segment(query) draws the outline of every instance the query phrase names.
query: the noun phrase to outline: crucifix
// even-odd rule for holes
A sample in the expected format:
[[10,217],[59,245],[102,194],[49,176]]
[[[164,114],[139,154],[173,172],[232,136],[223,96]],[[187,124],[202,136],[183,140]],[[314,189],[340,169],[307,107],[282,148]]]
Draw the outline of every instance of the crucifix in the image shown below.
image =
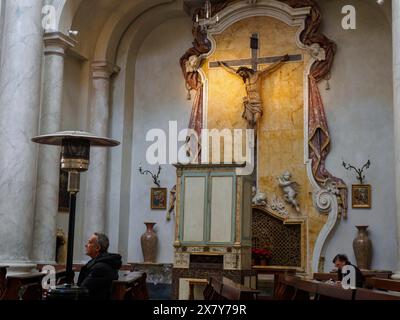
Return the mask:
[[[257,124],[263,113],[261,94],[261,85],[263,77],[272,73],[281,67],[286,62],[302,61],[302,54],[268,57],[258,57],[259,41],[258,34],[253,34],[250,39],[251,57],[250,59],[244,59],[210,62],[208,67],[212,68],[221,67],[230,73],[242,78],[245,84],[247,96],[243,98],[244,111],[242,117],[247,121],[249,129],[256,129]],[[261,64],[272,64],[272,65],[262,70],[258,70],[258,66]],[[239,67],[238,69],[234,69],[235,66]],[[251,68],[245,67],[251,65]]]
[[[257,146],[257,130],[258,120],[263,116],[263,109],[261,95],[261,86],[263,77],[272,73],[279,69],[285,62],[301,61],[303,59],[302,54],[268,57],[259,57],[259,36],[255,32],[250,38],[251,58],[226,61],[209,62],[209,68],[214,68],[221,67],[231,74],[241,77],[245,84],[247,96],[243,98],[244,111],[242,117],[247,121],[248,129],[254,129],[255,145]],[[257,186],[257,147],[256,146],[254,156],[254,164],[253,179]],[[262,70],[258,70],[259,64],[272,64],[272,65]],[[251,65],[251,68],[245,67]],[[240,67],[237,69],[232,67]]]

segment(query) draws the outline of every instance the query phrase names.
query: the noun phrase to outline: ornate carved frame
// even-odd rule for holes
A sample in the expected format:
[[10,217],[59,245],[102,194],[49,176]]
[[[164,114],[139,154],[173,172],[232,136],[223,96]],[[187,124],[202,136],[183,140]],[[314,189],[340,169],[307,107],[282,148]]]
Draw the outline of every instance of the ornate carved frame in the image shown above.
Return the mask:
[[[234,23],[245,18],[255,16],[268,16],[278,19],[291,26],[299,26],[295,43],[299,48],[311,51],[310,47],[316,44],[325,51],[326,59],[321,61],[311,56],[310,63],[306,68],[304,80],[304,162],[307,168],[307,175],[314,190],[313,195],[313,201],[316,208],[320,213],[329,215],[327,221],[317,238],[312,256],[311,270],[306,271],[315,272],[319,269],[319,263],[325,242],[337,223],[339,215],[347,216],[347,188],[342,180],[331,175],[325,168],[325,162],[330,149],[330,139],[328,126],[318,85],[329,73],[333,62],[336,49],[336,45],[319,31],[322,18],[318,7],[314,0],[260,0],[253,3],[243,1],[230,3],[226,2],[220,3],[213,8],[214,13],[218,12],[219,19],[218,23],[214,20],[205,27],[202,20],[193,23],[193,34],[195,39],[192,46],[182,57],[180,61],[183,73],[188,87],[196,91],[196,98],[193,105],[192,115],[189,127],[196,130],[203,128],[206,122],[207,106],[207,84],[201,70],[187,74],[185,65],[190,56],[195,55],[201,58],[211,55],[215,49],[215,42],[212,35],[221,32]],[[202,123],[194,121],[196,114],[201,115]],[[202,17],[202,8],[194,12]],[[308,247],[307,252],[304,256],[309,256]]]

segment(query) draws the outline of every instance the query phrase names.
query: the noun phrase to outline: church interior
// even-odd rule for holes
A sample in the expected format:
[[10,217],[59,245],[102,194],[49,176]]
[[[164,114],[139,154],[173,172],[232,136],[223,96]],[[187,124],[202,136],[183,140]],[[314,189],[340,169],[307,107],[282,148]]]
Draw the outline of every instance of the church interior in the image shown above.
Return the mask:
[[384,0],[1,0],[0,13],[0,300],[28,300],[55,299],[73,292],[84,295],[95,293],[85,276],[100,266],[112,274],[104,294],[116,300],[294,300],[299,299],[400,300],[400,140],[400,41],[400,2]]

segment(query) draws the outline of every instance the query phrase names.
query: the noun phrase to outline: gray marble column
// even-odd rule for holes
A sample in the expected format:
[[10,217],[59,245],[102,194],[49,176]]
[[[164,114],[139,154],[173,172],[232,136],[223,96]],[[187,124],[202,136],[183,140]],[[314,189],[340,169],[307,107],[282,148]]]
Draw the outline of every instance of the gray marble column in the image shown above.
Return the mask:
[[29,267],[31,260],[32,238],[35,203],[37,146],[30,139],[38,134],[38,123],[40,108],[41,64],[43,47],[42,42],[43,32],[41,22],[42,0],[7,0],[5,4],[4,13],[5,17],[2,44],[2,56],[0,70],[0,263],[9,265],[13,267]]
[[392,1],[392,16],[393,14],[392,23],[393,45],[393,74],[394,96],[394,125],[395,143],[394,147],[395,153],[395,168],[396,190],[397,219],[397,228],[398,264],[397,271],[393,278],[400,280],[400,5],[399,1]]
[[[53,146],[48,146],[40,145],[39,150],[38,160],[36,206],[34,225],[33,250],[32,258],[36,263],[45,264],[50,264],[55,262],[56,235],[56,221],[58,209],[59,171],[60,149]],[[54,133],[60,130],[61,122],[62,97],[63,91],[64,57],[67,49],[75,46],[75,41],[59,32],[45,34],[44,39],[45,48],[44,51],[45,55],[44,66],[43,89],[40,122],[40,134],[47,134]]]
[[[94,232],[103,232],[105,231],[107,178],[107,156],[108,150],[105,148],[91,148],[90,163],[87,180],[86,197],[84,221],[84,234],[85,240]],[[100,61],[92,63],[91,69],[92,83],[92,88],[90,106],[90,124],[89,131],[100,136],[108,136],[108,132],[110,101],[110,86],[112,74],[119,72],[119,68],[109,63]]]

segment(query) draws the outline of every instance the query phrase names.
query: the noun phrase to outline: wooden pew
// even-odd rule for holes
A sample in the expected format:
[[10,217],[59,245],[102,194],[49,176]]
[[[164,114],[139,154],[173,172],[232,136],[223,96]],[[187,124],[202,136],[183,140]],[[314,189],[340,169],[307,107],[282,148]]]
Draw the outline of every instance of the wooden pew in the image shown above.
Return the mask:
[[210,280],[203,293],[204,297],[205,300],[209,300],[216,301],[223,300],[222,293],[222,282],[221,282],[214,278],[210,278]]
[[7,267],[3,266],[5,267],[0,267],[0,300],[3,300],[3,295],[5,294],[6,286],[6,281]]
[[[365,281],[366,281],[371,278],[388,279],[390,279],[390,277],[392,273],[389,271],[375,271],[361,270],[364,280]],[[339,280],[336,272],[331,272],[329,273],[314,273],[313,278],[314,279],[320,281],[327,281],[331,280],[335,281]]]
[[223,283],[215,278],[211,278],[209,282],[204,291],[204,296],[205,300],[226,300],[230,301],[245,300],[256,300],[259,293],[259,291],[246,287],[242,285],[231,282],[232,283]]
[[294,277],[290,276],[286,274],[280,274],[279,273],[277,282],[274,287],[274,294],[273,299],[276,300],[293,300],[296,294],[296,290]]
[[42,288],[42,280],[45,274],[39,273],[30,273],[32,274],[27,274],[8,276],[5,282],[5,290],[1,298],[3,300],[41,300],[43,295]]
[[331,284],[319,283],[317,287],[317,295],[316,300],[353,300],[354,296],[354,290],[348,290],[344,289],[341,285],[335,285]]
[[296,290],[294,295],[293,300],[309,300],[314,299],[317,294],[318,288],[318,283],[316,282],[300,279],[302,278],[297,278],[293,280],[295,284],[295,288]]
[[[339,285],[329,284],[312,280],[307,280],[296,277],[285,275],[281,275],[279,278],[278,290],[275,294],[275,298],[279,300],[290,300],[309,299],[314,295],[316,300],[396,300],[400,300],[400,294],[396,295],[381,291],[358,288],[355,290],[346,290]],[[400,291],[400,281],[389,280],[378,278],[366,280],[369,284],[384,290],[393,291]],[[325,281],[331,280],[331,278],[317,276],[313,278],[323,279]]]
[[131,272],[126,275],[121,277],[117,280],[113,281],[112,286],[112,295],[111,300],[148,300],[149,298],[146,281],[147,274],[143,272]]
[[257,295],[261,292],[258,290],[252,289],[241,284],[235,283],[232,281],[228,281],[230,282],[224,282],[222,285],[222,290],[221,294],[225,301],[226,300],[257,300]]
[[390,291],[400,292],[400,281],[386,279],[378,278],[370,278],[366,279],[366,288],[373,289],[381,290]]
[[274,293],[274,300],[310,300],[314,298],[317,293],[318,283],[313,281],[305,280],[299,277],[288,275],[280,275],[279,278],[277,289]]
[[313,299],[318,300],[336,299],[343,300],[352,300],[354,292],[351,290],[346,290],[339,286],[324,283],[313,280],[308,280],[297,277],[285,275],[281,275],[279,279],[279,288],[275,295],[275,299],[280,300],[309,300]]
[[265,266],[253,266],[252,269],[253,270],[257,272],[257,278],[259,274],[264,274],[273,275],[274,277],[274,290],[278,287],[279,277],[282,275],[295,275],[297,271],[298,272],[301,272],[301,269],[296,267],[285,267]]
[[313,279],[319,281],[327,281],[331,280],[336,281],[338,280],[338,276],[337,273],[314,273],[313,275]]
[[355,300],[395,300],[400,301],[400,296],[391,294],[384,292],[376,290],[362,289],[357,289],[355,295]]

